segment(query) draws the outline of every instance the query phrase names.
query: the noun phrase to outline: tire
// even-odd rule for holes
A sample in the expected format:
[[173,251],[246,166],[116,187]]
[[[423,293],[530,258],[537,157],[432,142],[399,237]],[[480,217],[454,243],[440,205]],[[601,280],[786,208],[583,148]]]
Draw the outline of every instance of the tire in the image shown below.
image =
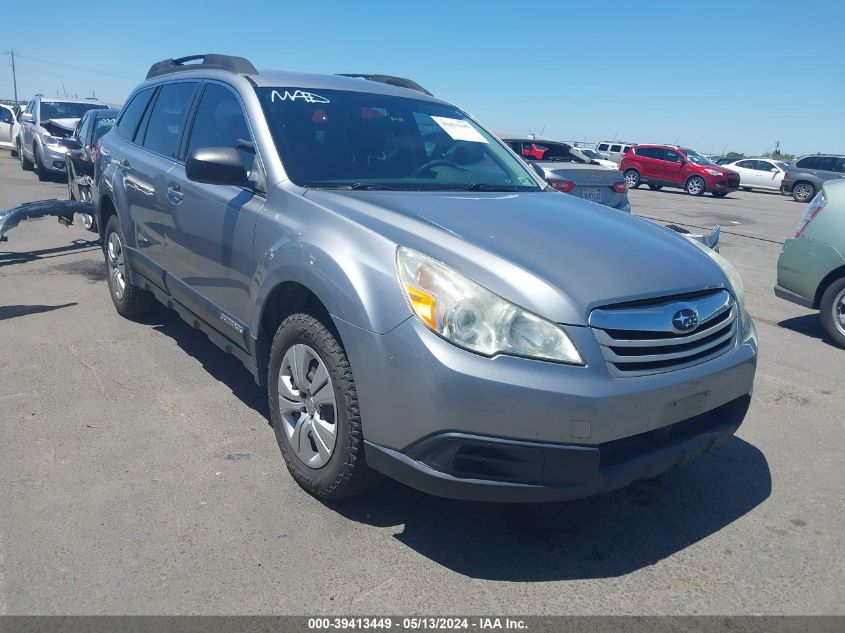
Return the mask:
[[381,477],[367,466],[364,453],[364,443],[356,389],[348,359],[335,334],[320,320],[310,314],[296,313],[283,320],[274,337],[271,347],[268,374],[268,394],[272,425],[287,468],[296,482],[308,493],[322,500],[340,499],[364,492],[378,483]]
[[150,312],[155,302],[154,296],[133,284],[133,276],[129,262],[125,255],[124,247],[126,243],[121,223],[116,215],[112,215],[108,220],[104,234],[103,245],[104,256],[107,269],[109,291],[115,308],[120,315],[128,319],[136,319]]
[[658,191],[662,189],[663,187],[663,185],[650,185],[652,184],[648,185],[650,190],[654,191]]
[[820,303],[820,315],[822,324],[830,339],[838,346],[845,348],[845,276],[830,285],[823,294]]
[[712,196],[718,198],[723,198],[727,196],[729,192],[711,192]]
[[815,195],[815,188],[812,184],[805,182],[799,182],[794,185],[792,189],[792,197],[796,202],[805,203],[809,202]]
[[702,196],[706,190],[706,182],[699,176],[691,176],[686,182],[684,189],[689,195],[696,196]]
[[625,171],[624,178],[629,189],[635,189],[639,187],[641,183],[640,174],[636,169],[630,169]]
[[18,156],[18,153],[17,146],[14,147],[10,149],[10,154],[13,158]]
[[31,171],[33,168],[33,163],[28,159],[25,156],[21,145],[19,143],[18,148],[18,155],[20,162],[22,170],[27,171]]
[[753,189],[750,187],[741,187],[742,190],[746,192],[749,192]]
[[76,200],[76,197],[74,193],[72,184],[73,180],[72,171],[70,165],[70,161],[68,161],[68,165],[66,170],[67,174],[68,200]]
[[38,177],[39,181],[43,182],[48,180],[48,175],[39,156],[37,146],[33,145],[33,157],[34,169]]

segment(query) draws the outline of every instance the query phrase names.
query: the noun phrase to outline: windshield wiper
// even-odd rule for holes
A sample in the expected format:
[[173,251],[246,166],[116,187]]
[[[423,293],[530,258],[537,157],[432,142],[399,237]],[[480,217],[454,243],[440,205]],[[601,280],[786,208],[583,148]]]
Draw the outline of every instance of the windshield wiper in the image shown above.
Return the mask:
[[338,189],[361,190],[387,190],[394,191],[398,189],[385,185],[374,183],[354,183],[350,184],[342,183],[321,183],[317,182],[309,185],[311,187],[317,189]]
[[485,183],[470,183],[465,186],[466,190],[471,191],[498,191],[513,192],[520,191],[520,188],[516,186],[506,185],[496,185]]

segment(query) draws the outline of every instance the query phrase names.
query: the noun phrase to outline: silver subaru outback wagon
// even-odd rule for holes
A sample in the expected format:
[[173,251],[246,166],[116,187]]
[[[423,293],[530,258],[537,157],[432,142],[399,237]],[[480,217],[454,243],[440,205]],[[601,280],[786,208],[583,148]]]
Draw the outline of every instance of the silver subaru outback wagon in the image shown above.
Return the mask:
[[113,130],[103,138],[97,168],[95,197],[113,304],[124,317],[136,318],[156,300],[172,308],[245,365],[267,389],[273,428],[290,473],[305,490],[325,500],[365,491],[385,475],[424,491],[453,498],[516,501],[569,499],[607,491],[660,473],[703,452],[734,434],[749,408],[757,356],[756,330],[744,306],[742,282],[730,263],[668,229],[552,190],[505,146],[462,109],[433,97],[413,81],[387,76],[330,76],[257,70],[243,58],[209,55],[158,62],[128,100]]

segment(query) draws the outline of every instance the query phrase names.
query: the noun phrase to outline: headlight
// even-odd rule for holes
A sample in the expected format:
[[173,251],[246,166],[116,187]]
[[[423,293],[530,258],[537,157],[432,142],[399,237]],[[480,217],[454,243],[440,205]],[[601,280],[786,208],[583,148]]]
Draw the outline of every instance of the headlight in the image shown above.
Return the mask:
[[724,173],[717,170],[709,169],[705,169],[705,171],[709,174],[713,176],[722,176],[723,174]]
[[56,146],[60,145],[62,138],[49,135],[45,135],[41,138],[45,144],[51,146]]
[[526,310],[502,298],[444,264],[411,249],[399,247],[397,251],[397,267],[400,284],[414,314],[429,328],[455,345],[486,356],[504,354],[565,363],[584,365],[583,359],[571,339],[561,327]]

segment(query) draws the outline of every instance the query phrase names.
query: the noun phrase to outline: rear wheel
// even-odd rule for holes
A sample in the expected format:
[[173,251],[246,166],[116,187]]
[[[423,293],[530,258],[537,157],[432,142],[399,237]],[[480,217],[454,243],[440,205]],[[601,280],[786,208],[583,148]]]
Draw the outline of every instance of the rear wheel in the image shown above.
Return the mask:
[[753,189],[750,187],[742,187],[742,190],[748,192],[749,192]]
[[699,176],[693,176],[686,181],[685,190],[689,195],[700,196],[704,194],[706,190],[706,184],[703,178]]
[[637,189],[640,185],[640,175],[638,171],[634,169],[628,169],[624,174],[624,178],[628,188],[631,189]]
[[845,348],[845,277],[839,279],[829,286],[823,295],[820,304],[820,315],[823,326],[830,338],[839,346]]
[[650,184],[649,187],[652,191],[658,191],[662,189],[663,187],[663,185],[654,185]]
[[347,356],[335,335],[322,321],[310,314],[298,313],[286,318],[277,329],[271,348],[268,378],[268,394],[272,425],[289,472],[300,486],[315,497],[326,500],[338,499],[363,492],[377,483],[381,478],[367,466],[364,454],[364,443],[355,384]]
[[803,203],[809,202],[815,194],[815,188],[811,183],[801,182],[795,185],[792,190],[792,195],[795,201]]
[[154,304],[155,299],[147,292],[133,284],[133,276],[130,264],[126,256],[124,234],[120,221],[116,215],[112,215],[109,219],[105,229],[103,245],[105,260],[108,272],[108,283],[112,300],[118,313],[128,319],[136,319],[149,312]]

